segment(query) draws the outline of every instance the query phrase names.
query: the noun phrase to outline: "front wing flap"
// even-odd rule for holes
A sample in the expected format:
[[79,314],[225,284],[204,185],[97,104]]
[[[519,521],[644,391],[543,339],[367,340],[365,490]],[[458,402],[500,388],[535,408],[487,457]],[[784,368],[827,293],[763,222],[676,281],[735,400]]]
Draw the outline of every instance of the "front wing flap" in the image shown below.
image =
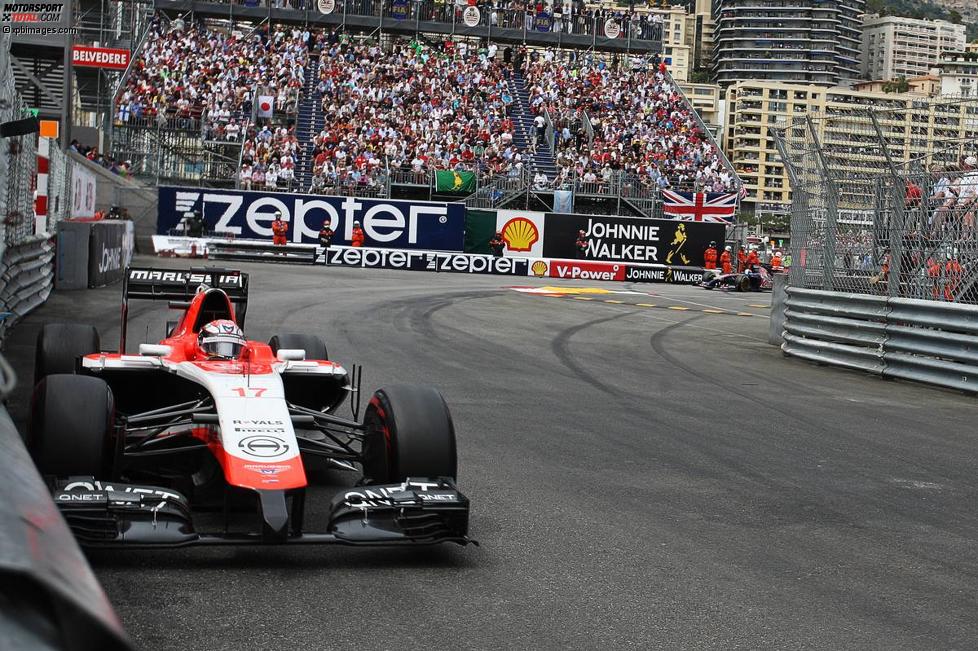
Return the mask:
[[[270,544],[420,545],[453,542],[464,545],[473,541],[468,538],[469,500],[458,491],[451,479],[411,478],[400,484],[366,486],[347,489],[333,498],[325,532],[293,531],[287,535],[271,537],[265,532],[246,533],[200,532],[195,528],[189,501],[176,491],[149,486],[102,482],[90,477],[74,477],[56,483],[53,498],[80,544],[87,547],[163,548],[196,545]],[[282,491],[263,491],[262,499],[256,500],[258,506],[284,501],[284,494],[277,500],[267,498]],[[303,491],[294,491],[292,499],[304,499]],[[270,514],[261,514],[267,520]]]

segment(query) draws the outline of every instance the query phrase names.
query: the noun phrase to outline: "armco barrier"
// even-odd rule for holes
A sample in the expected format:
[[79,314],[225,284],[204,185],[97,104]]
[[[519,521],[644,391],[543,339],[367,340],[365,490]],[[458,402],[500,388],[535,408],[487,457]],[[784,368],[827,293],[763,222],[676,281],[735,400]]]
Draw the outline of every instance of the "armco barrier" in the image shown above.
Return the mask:
[[911,380],[972,392],[978,392],[978,307],[967,305],[913,299],[891,298],[788,287],[786,303],[783,350],[786,354],[822,363],[860,370],[884,377]]
[[0,324],[0,340],[2,340],[6,329],[47,300],[53,286],[53,246],[47,238],[37,238],[6,248],[0,261],[0,306],[5,317]]
[[911,299],[894,298],[889,300],[890,311],[887,319],[886,338],[883,346],[885,363],[884,376],[930,383],[966,391],[978,391],[978,306]]
[[[124,650],[131,647],[103,591],[51,498],[6,410],[0,405],[0,604],[0,646],[5,650],[35,649]],[[0,356],[0,397],[5,396],[13,382],[13,374],[6,362]]]
[[297,244],[275,245],[265,241],[259,242],[239,240],[225,240],[211,242],[207,248],[209,258],[214,260],[231,261],[246,261],[280,263],[303,264],[311,265],[316,263],[318,255],[318,246],[313,244]]

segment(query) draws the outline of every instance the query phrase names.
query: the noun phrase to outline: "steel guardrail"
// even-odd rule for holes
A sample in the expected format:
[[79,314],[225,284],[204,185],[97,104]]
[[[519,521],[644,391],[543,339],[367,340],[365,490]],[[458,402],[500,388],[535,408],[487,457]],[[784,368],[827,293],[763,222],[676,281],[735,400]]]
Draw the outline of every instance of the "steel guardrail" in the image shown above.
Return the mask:
[[790,287],[787,292],[782,350],[785,354],[821,363],[867,372],[885,378],[896,378],[978,393],[978,306],[916,299],[882,297]]
[[54,273],[54,247],[50,240],[45,237],[39,237],[9,247],[4,251],[0,266],[0,311],[5,316],[0,323],[0,342],[2,342],[7,330],[23,317],[45,302],[53,289]]

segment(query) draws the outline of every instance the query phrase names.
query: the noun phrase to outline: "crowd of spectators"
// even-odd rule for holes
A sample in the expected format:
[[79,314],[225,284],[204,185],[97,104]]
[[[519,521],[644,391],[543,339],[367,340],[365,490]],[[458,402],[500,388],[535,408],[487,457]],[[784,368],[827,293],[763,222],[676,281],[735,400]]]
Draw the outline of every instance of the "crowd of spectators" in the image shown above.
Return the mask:
[[[721,192],[733,190],[736,180],[717,147],[704,132],[693,110],[670,79],[663,64],[657,67],[632,60],[613,65],[599,59],[569,53],[562,57],[552,50],[531,53],[522,66],[527,81],[531,112],[549,114],[555,126],[555,157],[560,176],[556,184],[575,178],[590,184],[608,183],[618,170],[637,176],[642,185],[690,191]],[[593,138],[586,128],[586,120],[590,121]]]
[[211,29],[200,22],[168,21],[158,17],[150,27],[151,32],[119,95],[117,113],[118,123],[142,122],[164,124],[173,119],[184,125],[201,124],[203,139],[237,142],[248,132],[256,96],[274,96],[276,111],[295,111],[304,80],[304,72],[308,62],[307,43],[311,34],[297,26],[263,26],[250,31]]
[[273,127],[268,124],[253,128],[243,146],[242,155],[242,165],[239,175],[240,185],[243,189],[268,190],[296,190],[296,166],[301,153],[301,148],[294,125],[281,125]]
[[97,147],[82,145],[77,139],[70,141],[69,150],[83,156],[93,163],[98,165],[108,170],[114,174],[125,177],[130,175],[132,166],[131,160],[118,160],[111,156],[101,153]]
[[978,157],[971,155],[963,158],[959,164],[943,167],[937,166],[932,169],[930,194],[927,202],[922,201],[923,192],[919,186],[912,182],[907,184],[906,203],[912,214],[917,210],[930,207],[925,230],[935,239],[944,239],[948,236],[958,239],[974,239],[976,231],[976,213],[978,213]]
[[514,101],[501,64],[495,60],[496,45],[479,48],[449,42],[437,51],[414,42],[384,52],[377,44],[332,43],[322,50],[316,91],[321,99],[323,127],[313,138],[313,191],[341,183],[372,185],[385,167],[400,178],[416,177],[419,183],[426,183],[431,170],[477,171],[491,175],[517,174],[524,167],[523,154],[514,144],[510,107]]
[[[509,70],[524,71],[537,133],[528,138],[531,149],[540,139],[545,114],[556,128],[554,154],[559,177],[549,180],[536,169],[535,186],[566,187],[571,180],[605,186],[622,170],[647,187],[716,192],[732,190],[736,179],[664,68],[631,60],[608,62],[592,55],[548,49],[499,53],[496,44],[446,40],[437,47],[400,41],[384,48],[376,41],[353,42],[332,32],[313,32],[298,26],[261,26],[250,31],[207,28],[202,22],[173,23],[158,19],[118,98],[118,122],[141,120],[199,120],[204,141],[242,142],[240,185],[245,188],[331,192],[340,187],[367,189],[384,186],[385,175],[426,185],[433,170],[476,171],[482,176],[524,178],[530,153],[517,147],[513,120],[515,96]],[[296,113],[310,65],[314,95],[321,108],[310,143],[298,141]],[[559,7],[496,2],[491,9],[523,10],[527,16],[551,13],[587,15],[588,7],[570,0]],[[274,97],[272,116],[255,108],[257,97]],[[297,187],[301,169],[312,171],[309,187]]]

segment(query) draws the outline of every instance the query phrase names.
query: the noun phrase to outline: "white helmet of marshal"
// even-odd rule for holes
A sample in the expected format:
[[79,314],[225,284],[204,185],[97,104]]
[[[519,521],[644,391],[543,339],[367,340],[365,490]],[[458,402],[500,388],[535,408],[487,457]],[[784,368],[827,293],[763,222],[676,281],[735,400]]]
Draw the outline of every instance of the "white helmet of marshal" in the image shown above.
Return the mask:
[[198,346],[206,356],[212,358],[237,359],[246,344],[246,340],[242,331],[233,321],[224,319],[210,322],[201,329],[198,336]]

